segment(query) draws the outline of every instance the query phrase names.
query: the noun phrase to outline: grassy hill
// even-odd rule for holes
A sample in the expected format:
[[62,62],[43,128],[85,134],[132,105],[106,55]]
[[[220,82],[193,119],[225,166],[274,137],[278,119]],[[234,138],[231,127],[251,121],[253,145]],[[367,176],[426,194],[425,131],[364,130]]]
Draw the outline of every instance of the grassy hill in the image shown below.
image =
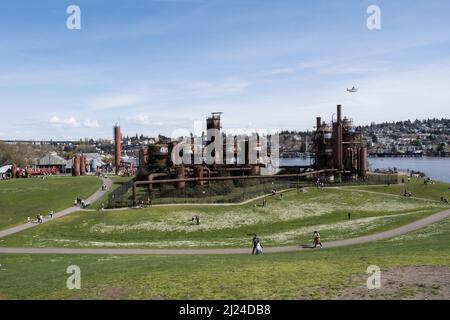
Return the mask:
[[34,219],[38,214],[47,215],[50,210],[58,211],[72,206],[73,202],[76,197],[86,198],[95,192],[101,185],[101,181],[95,177],[85,176],[87,177],[51,177],[44,179],[37,178],[8,180],[0,181],[0,230],[26,222],[28,215]]

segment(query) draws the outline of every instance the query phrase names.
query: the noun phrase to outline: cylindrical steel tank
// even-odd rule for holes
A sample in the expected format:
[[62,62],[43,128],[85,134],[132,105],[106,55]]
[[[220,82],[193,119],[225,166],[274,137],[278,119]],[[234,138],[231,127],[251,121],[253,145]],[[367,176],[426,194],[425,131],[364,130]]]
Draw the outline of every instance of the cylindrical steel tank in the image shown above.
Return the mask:
[[339,122],[339,124],[342,120],[342,105],[337,105],[337,122]]
[[80,157],[80,175],[84,176],[85,174],[86,176],[86,157],[82,155]]
[[360,160],[359,169],[359,175],[362,177],[366,176],[368,171],[368,156],[367,147],[363,147],[360,149],[359,162]]
[[11,178],[14,179],[17,177],[17,165],[14,163],[13,162],[11,169]]
[[74,176],[80,176],[80,169],[81,165],[80,160],[81,160],[79,155],[75,155],[73,159],[73,163],[72,174]]
[[315,164],[315,168],[319,170],[329,168],[333,165],[333,153],[332,142],[333,144],[332,135],[333,130],[330,124],[321,123],[318,127],[314,138]]
[[121,162],[121,154],[122,150],[121,145],[121,130],[119,126],[115,126],[114,129],[115,150],[115,162],[116,176],[118,173],[120,168]]

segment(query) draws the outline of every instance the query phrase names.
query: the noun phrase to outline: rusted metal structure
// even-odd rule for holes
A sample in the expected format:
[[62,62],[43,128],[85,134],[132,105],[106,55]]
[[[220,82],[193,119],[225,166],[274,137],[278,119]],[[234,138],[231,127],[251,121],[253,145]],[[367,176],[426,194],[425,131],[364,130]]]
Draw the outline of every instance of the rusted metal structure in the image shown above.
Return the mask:
[[331,124],[323,122],[319,116],[316,120],[316,131],[314,140],[315,162],[314,166],[316,170],[329,169],[336,169],[340,174],[357,175],[361,177],[366,177],[368,168],[367,142],[363,135],[361,127],[355,127],[352,120],[342,116],[342,105],[337,105],[336,119],[332,120]]
[[120,170],[121,164],[121,158],[122,150],[121,143],[122,141],[121,130],[120,126],[116,125],[115,127],[114,125],[114,132],[115,152],[115,169],[116,175],[118,175]]
[[81,155],[80,158],[80,175],[84,176],[85,174],[86,176],[86,162],[87,160],[85,156],[83,155]]
[[[245,139],[241,146],[237,145],[237,136],[232,136],[224,137],[222,159],[217,157],[221,154],[212,149],[211,155],[215,160],[213,164],[207,164],[202,157],[206,147],[215,142],[217,135],[223,136],[221,124],[221,112],[214,112],[206,120],[206,126],[207,132],[202,134],[202,139],[191,137],[190,141],[190,145],[184,146],[180,154],[185,159],[190,159],[189,163],[185,163],[182,165],[174,164],[171,157],[172,152],[179,142],[175,141],[168,143],[157,143],[141,149],[139,153],[140,166],[151,173],[148,177],[148,181],[154,181],[158,178],[165,177],[169,180],[178,181],[173,183],[176,188],[183,188],[187,185],[183,179],[200,178],[195,182],[200,185],[204,185],[208,180],[203,180],[203,178],[222,177],[250,176],[251,175],[260,176],[262,164],[259,163],[259,157],[262,151],[257,152],[257,164],[250,164],[250,146],[249,137],[245,137]],[[232,139],[232,143],[227,145],[225,139]],[[262,150],[260,141],[255,148]],[[239,154],[243,155],[245,159],[240,159]],[[211,133],[211,128],[217,131]],[[240,148],[244,149],[242,153]]]
[[81,156],[77,154],[76,154],[73,159],[72,175],[75,176],[80,176],[81,174]]
[[17,178],[18,169],[16,164],[14,163],[13,162],[11,169],[11,178],[13,179]]

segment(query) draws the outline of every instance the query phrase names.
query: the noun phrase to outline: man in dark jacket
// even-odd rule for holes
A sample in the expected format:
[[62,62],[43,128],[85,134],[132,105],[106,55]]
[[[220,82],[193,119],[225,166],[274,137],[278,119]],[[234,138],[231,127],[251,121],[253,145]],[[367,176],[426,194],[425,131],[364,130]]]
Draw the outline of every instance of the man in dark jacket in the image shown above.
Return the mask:
[[252,254],[253,256],[256,252],[256,249],[257,245],[260,241],[260,239],[256,236],[258,235],[254,234],[252,239],[253,247]]

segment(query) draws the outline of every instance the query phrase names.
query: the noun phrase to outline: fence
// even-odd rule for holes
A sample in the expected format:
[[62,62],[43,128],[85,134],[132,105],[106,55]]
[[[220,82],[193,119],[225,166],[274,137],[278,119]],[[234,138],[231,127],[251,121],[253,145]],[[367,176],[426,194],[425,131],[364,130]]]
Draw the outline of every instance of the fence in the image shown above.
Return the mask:
[[108,197],[108,208],[128,207],[132,206],[132,201],[128,200],[127,199],[127,195],[132,188],[134,183],[134,179],[131,179],[131,180],[124,183],[119,187],[110,193]]
[[[236,203],[264,195],[269,194],[274,190],[298,189],[302,187],[309,187],[314,186],[315,177],[292,177],[290,178],[274,176],[269,179],[240,180],[236,179],[225,181],[211,181],[201,184],[198,182],[186,182],[185,188],[176,188],[175,183],[154,184],[150,193],[147,186],[141,186],[136,188],[136,202],[133,201],[132,189],[134,181],[132,180],[123,185],[114,191],[109,197],[109,208],[130,207],[138,205],[165,204],[200,203]],[[345,176],[341,178],[336,177],[330,181],[329,176],[321,176],[321,181],[325,182],[325,186],[365,185],[392,184],[397,184],[399,181],[399,176],[394,174],[372,174],[363,179],[355,179]]]

